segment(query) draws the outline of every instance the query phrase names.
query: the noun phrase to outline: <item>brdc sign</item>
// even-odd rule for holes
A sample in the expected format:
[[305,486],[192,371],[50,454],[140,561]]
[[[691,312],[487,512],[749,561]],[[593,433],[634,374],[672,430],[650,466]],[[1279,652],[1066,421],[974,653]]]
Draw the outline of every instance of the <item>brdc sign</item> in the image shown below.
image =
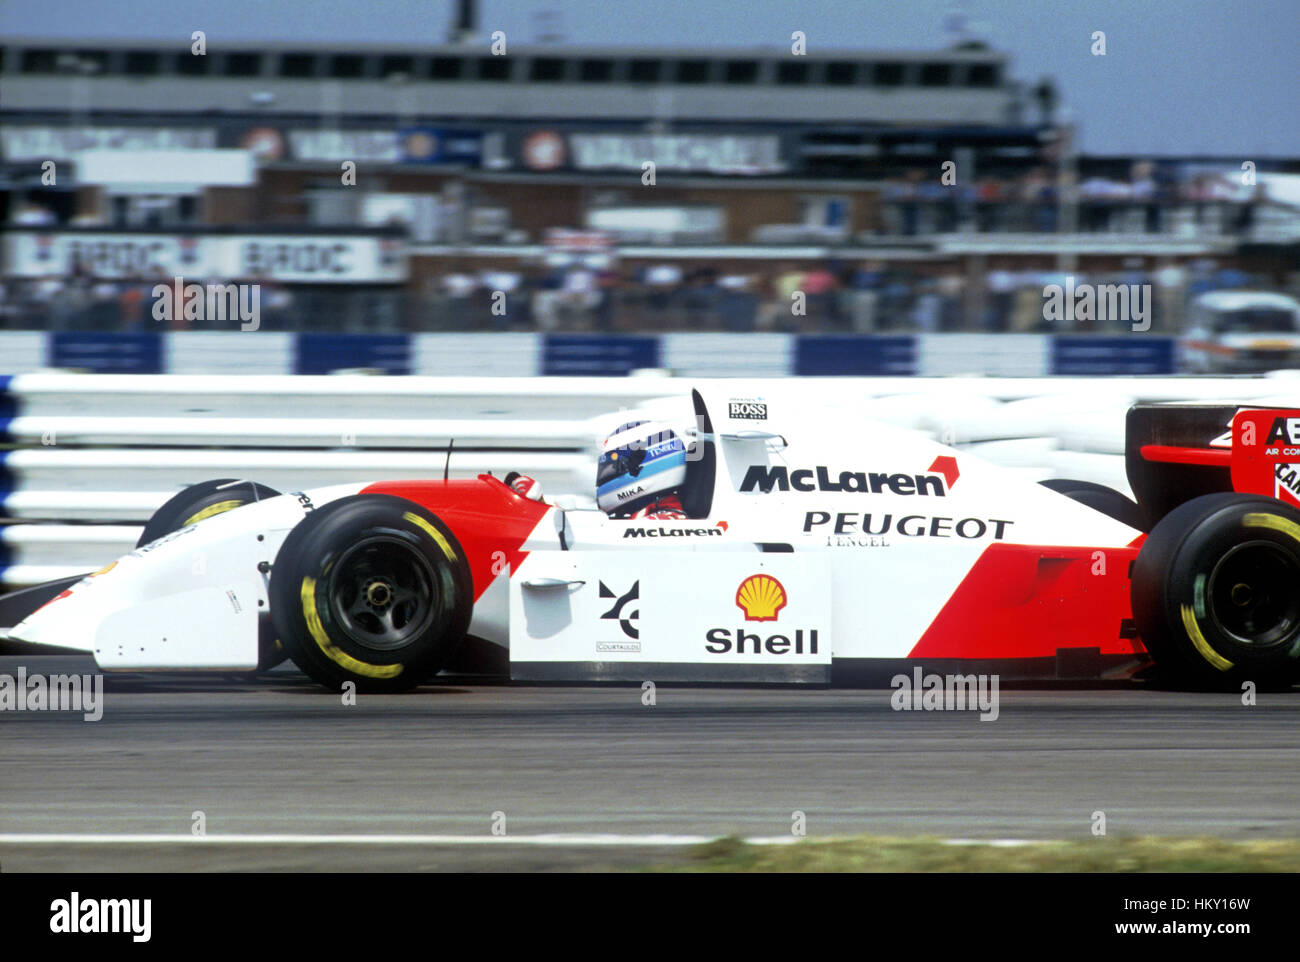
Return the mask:
[[9,232],[3,237],[5,270],[15,277],[66,276],[80,271],[96,279],[148,282],[179,276],[290,283],[403,283],[407,276],[406,244],[401,238],[347,235],[210,235],[91,231],[18,231]]

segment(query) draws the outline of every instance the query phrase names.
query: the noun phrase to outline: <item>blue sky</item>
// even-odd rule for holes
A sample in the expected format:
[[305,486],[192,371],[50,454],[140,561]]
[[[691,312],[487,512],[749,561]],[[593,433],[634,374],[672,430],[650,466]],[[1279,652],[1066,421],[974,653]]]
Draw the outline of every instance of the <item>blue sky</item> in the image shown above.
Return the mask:
[[[569,43],[590,44],[787,48],[792,30],[805,31],[811,49],[932,49],[946,45],[945,19],[958,10],[995,46],[1013,55],[1013,75],[1030,82],[1052,74],[1081,126],[1083,149],[1095,153],[1199,153],[1241,157],[1300,156],[1300,84],[1297,80],[1297,53],[1300,49],[1300,5],[1294,0],[1129,0],[729,0],[481,0],[483,30],[503,29],[512,40],[532,41],[540,10],[559,11],[559,27]],[[258,40],[400,43],[444,38],[451,0],[7,0],[0,0],[0,33],[42,36],[170,38],[205,29],[210,43]],[[1107,55],[1096,58],[1089,53],[1092,32],[1106,32]]]

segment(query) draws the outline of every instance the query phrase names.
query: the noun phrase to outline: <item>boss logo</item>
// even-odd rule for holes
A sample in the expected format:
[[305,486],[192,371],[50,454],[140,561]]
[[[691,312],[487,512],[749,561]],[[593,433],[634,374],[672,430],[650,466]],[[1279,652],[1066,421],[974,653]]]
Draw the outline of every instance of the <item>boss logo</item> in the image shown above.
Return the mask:
[[766,402],[734,400],[729,402],[729,415],[730,419],[753,420],[767,420],[767,406]]

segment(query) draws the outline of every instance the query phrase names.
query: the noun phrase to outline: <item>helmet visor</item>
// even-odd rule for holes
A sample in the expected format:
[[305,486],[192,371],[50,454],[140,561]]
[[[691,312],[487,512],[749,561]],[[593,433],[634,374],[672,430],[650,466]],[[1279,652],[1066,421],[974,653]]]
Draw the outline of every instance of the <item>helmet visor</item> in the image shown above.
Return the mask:
[[639,473],[646,454],[646,448],[625,446],[611,451],[603,452],[598,461],[596,484],[598,488],[624,475],[636,477]]

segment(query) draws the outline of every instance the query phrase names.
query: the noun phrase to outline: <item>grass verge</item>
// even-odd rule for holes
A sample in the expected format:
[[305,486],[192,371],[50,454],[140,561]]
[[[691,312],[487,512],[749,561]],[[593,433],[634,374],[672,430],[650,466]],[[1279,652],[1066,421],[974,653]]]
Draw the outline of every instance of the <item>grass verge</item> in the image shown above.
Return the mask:
[[822,840],[804,839],[785,845],[755,845],[731,836],[697,847],[671,864],[651,867],[657,871],[727,872],[1148,872],[1160,873],[1203,872],[1300,872],[1300,840],[1257,840],[1233,841],[1209,837],[1109,837],[1062,841],[1032,841],[1021,844],[953,843],[936,838],[860,837]]

